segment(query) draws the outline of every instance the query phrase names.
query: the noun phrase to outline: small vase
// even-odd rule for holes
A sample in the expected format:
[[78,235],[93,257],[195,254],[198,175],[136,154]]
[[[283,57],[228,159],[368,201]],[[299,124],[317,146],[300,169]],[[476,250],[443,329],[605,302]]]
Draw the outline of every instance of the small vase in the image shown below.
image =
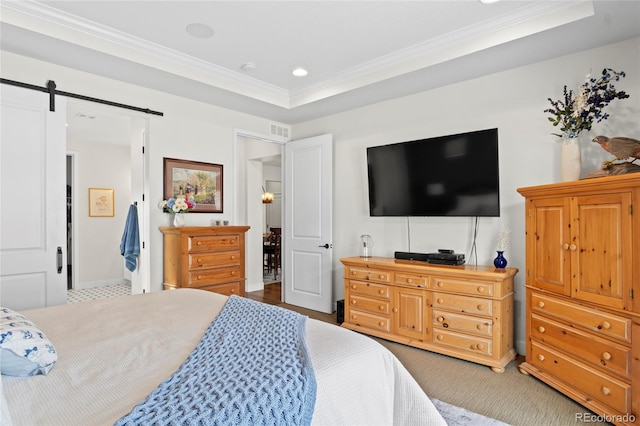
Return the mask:
[[580,148],[577,137],[562,137],[561,154],[561,177],[562,181],[572,181],[580,179],[581,169],[581,157]]
[[173,225],[176,227],[181,227],[185,225],[185,223],[184,214],[180,213],[175,213],[174,216],[173,221]]
[[503,255],[504,251],[497,251],[497,256],[494,260],[494,266],[498,269],[504,269],[507,265],[507,260]]

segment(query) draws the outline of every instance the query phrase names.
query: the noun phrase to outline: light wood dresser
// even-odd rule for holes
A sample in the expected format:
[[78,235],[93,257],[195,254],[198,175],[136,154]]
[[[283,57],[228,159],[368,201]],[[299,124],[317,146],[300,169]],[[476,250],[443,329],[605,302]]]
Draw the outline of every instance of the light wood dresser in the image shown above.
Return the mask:
[[640,173],[598,178],[517,189],[525,197],[526,239],[526,362],[519,365],[522,373],[531,374],[614,424],[640,424],[640,288]]
[[161,227],[164,241],[164,290],[184,287],[201,289],[228,295],[234,294],[245,296],[245,234],[250,226],[197,226],[195,227]]
[[344,266],[345,306],[344,327],[374,336],[489,366],[496,372],[504,372],[505,366],[517,356],[513,344],[513,278],[518,270],[514,268],[498,270],[493,267],[464,265],[460,266],[433,265],[423,262],[381,257],[360,258],[353,257],[340,259]]

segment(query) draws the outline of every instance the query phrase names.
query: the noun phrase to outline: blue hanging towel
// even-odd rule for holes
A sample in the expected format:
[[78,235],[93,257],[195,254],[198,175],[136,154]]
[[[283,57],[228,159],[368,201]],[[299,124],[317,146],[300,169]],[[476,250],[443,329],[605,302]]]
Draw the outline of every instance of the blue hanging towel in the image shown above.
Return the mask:
[[135,204],[131,204],[127,217],[124,232],[121,240],[120,249],[121,254],[125,259],[125,265],[128,270],[133,272],[137,266],[137,257],[140,253],[139,227],[138,222],[137,207]]

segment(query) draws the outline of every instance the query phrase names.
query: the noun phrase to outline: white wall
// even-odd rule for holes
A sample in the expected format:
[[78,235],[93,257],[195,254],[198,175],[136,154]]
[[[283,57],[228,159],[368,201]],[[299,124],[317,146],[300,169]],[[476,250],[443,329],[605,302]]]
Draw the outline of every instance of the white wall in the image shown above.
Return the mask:
[[431,252],[441,248],[449,248],[467,255],[468,264],[474,226],[473,218],[442,218],[430,217],[410,219],[410,248],[407,218],[370,217],[368,211],[366,147],[422,138],[496,127],[499,131],[501,218],[480,218],[477,246],[479,264],[492,264],[501,224],[511,228],[511,243],[505,254],[510,265],[521,270],[516,277],[516,348],[519,353],[525,353],[525,294],[524,199],[515,191],[519,187],[560,181],[558,138],[549,134],[556,130],[549,122],[543,110],[549,107],[547,98],[560,99],[564,85],[577,88],[591,69],[594,75],[606,67],[626,71],[627,75],[616,87],[631,94],[629,99],[614,101],[609,107],[610,119],[594,126],[591,132],[582,135],[583,175],[598,168],[602,161],[611,157],[589,139],[597,135],[640,137],[640,38],[631,40],[503,72],[477,79],[373,105],[294,126],[293,131],[297,139],[325,133],[333,133],[334,145],[334,287],[338,300],[344,296],[340,258],[357,255],[360,234],[370,234],[374,240],[373,254],[379,256],[393,256],[395,251]]
[[[76,180],[81,186],[73,189],[77,197],[74,201],[77,205],[75,211],[79,214],[74,219],[73,226],[77,227],[78,241],[73,242],[77,248],[76,289],[118,284],[124,283],[125,271],[123,259],[120,253],[120,243],[130,203],[131,193],[131,166],[129,145],[123,145],[67,140],[67,150],[76,153],[75,159],[78,176]],[[107,188],[114,189],[114,217],[89,217],[88,194],[90,188]]]
[[165,116],[149,116],[148,152],[150,168],[149,173],[149,193],[146,198],[151,210],[150,224],[151,230],[150,241],[146,241],[150,253],[151,275],[150,291],[162,290],[163,272],[162,235],[158,228],[169,225],[171,216],[154,207],[163,199],[163,157],[209,162],[223,165],[224,213],[189,213],[186,217],[186,225],[210,225],[216,220],[230,220],[233,224],[236,188],[233,157],[234,143],[234,127],[261,134],[269,134],[269,120],[221,108],[129,84],[109,79],[2,51],[0,55],[1,77],[41,86],[45,86],[48,80],[54,80],[60,90],[151,109],[163,112]]

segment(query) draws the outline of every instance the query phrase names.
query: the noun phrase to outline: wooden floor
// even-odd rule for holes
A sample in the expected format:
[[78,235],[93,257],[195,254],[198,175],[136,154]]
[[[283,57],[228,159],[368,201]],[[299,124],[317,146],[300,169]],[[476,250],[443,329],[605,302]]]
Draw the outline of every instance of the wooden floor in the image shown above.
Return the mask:
[[264,284],[264,290],[255,291],[251,292],[247,292],[246,295],[250,299],[273,305],[277,305],[281,303],[281,283],[277,282],[278,283]]

